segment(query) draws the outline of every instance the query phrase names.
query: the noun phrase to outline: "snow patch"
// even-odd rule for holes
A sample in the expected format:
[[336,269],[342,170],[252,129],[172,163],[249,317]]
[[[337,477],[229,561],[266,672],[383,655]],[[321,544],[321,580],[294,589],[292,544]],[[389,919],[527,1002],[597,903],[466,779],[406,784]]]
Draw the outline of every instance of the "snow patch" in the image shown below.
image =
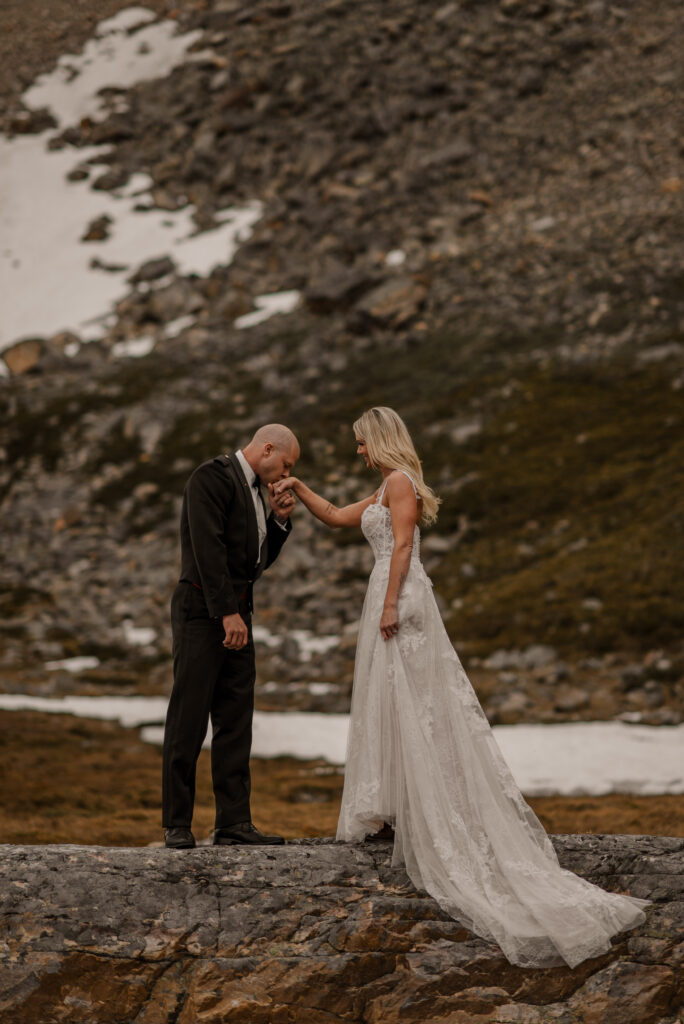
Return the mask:
[[400,266],[406,261],[406,253],[400,249],[395,249],[388,251],[385,257],[385,262],[387,266],[391,266],[393,267]]
[[[684,793],[684,762],[680,754],[684,744],[684,725],[655,727],[611,721],[494,726],[493,734],[521,790],[528,796],[557,795],[602,795],[615,792],[648,795]],[[345,761],[349,715],[302,712],[254,712],[252,755],[258,757],[292,756],[304,759],[324,759],[334,765]],[[0,709],[68,713],[87,718],[115,720],[128,727],[143,727],[141,735],[146,742],[162,743],[167,701],[165,697],[83,697],[45,698],[23,695],[0,694]],[[64,667],[63,661],[49,664]]]
[[[12,197],[0,204],[0,295],[12,297],[5,302],[0,327],[0,351],[25,337],[48,337],[60,331],[71,331],[86,342],[103,338],[115,321],[111,307],[131,290],[126,278],[142,263],[167,254],[181,274],[207,275],[218,265],[228,265],[262,214],[262,204],[256,201],[218,212],[216,227],[198,233],[192,204],[171,212],[154,207],[151,193],[152,179],[144,173],[133,174],[121,189],[111,192],[91,189],[90,180],[68,181],[66,175],[77,167],[90,169],[91,179],[106,162],[107,147],[47,149],[48,132],[0,140],[0,197]],[[98,91],[110,85],[123,90],[142,80],[165,76],[176,65],[193,57],[185,51],[202,34],[196,31],[178,35],[176,22],[169,19],[149,24],[157,15],[144,8],[134,6],[101,23],[81,54],[63,56],[54,70],[38,78],[22,97],[30,108],[48,107],[62,127],[102,115],[104,99]],[[108,216],[108,238],[81,242],[91,221]],[[142,355],[142,345],[117,348],[115,355]],[[140,288],[161,287],[161,281]]]
[[130,619],[125,619],[122,624],[125,642],[131,646],[146,646],[153,643],[156,638],[157,634],[154,629],[147,627],[136,627]]
[[100,660],[94,656],[78,656],[70,658],[45,662],[45,668],[50,671],[63,670],[76,674],[87,670],[96,668],[100,664]]
[[115,343],[112,347],[111,352],[111,357],[116,358],[129,357],[140,358],[150,353],[154,347],[155,343],[154,339],[150,337],[140,337],[142,338],[132,339]]
[[[308,630],[299,629],[290,631],[287,635],[297,643],[301,662],[307,662],[311,660],[312,654],[324,654],[338,646],[340,639],[337,635],[318,635]],[[270,649],[277,648],[282,645],[284,637],[274,634],[265,626],[253,626],[253,638],[256,643],[262,644]]]
[[275,315],[292,312],[299,303],[300,293],[295,290],[257,296],[254,303],[256,307],[255,311],[238,317],[234,322],[234,326],[239,329],[243,329],[257,325]]
[[29,109],[48,108],[62,128],[85,119],[99,120],[107,112],[100,91],[109,87],[124,90],[140,82],[162,77],[187,58],[187,49],[201,37],[199,29],[179,35],[176,22],[168,19],[152,24],[146,24],[156,19],[155,13],[143,7],[131,7],[99,23],[92,38],[88,40],[79,55],[61,55],[54,70],[38,77],[22,98]]

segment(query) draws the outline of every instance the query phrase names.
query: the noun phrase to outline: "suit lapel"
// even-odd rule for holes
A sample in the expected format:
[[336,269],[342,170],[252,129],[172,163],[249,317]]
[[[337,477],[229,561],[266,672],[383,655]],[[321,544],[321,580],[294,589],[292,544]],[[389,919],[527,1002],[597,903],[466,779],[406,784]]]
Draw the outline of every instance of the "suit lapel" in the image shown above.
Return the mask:
[[238,491],[242,498],[247,526],[247,561],[250,566],[254,567],[259,556],[258,535],[258,528],[255,508],[250,488],[238,459],[233,455],[226,456],[227,464],[234,472],[239,484]]

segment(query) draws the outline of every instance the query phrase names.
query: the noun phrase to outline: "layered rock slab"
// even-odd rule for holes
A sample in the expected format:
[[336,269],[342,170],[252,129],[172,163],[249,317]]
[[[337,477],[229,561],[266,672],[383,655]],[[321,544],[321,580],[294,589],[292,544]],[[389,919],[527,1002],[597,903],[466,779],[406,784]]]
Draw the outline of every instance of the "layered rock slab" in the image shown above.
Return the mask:
[[610,952],[571,969],[528,970],[509,965],[497,946],[479,939],[447,917],[430,898],[416,891],[404,874],[391,868],[389,844],[340,845],[329,840],[305,840],[276,849],[206,848],[179,852],[156,849],[61,846],[0,848],[0,1017],[4,1024],[169,1024],[235,1022],[241,1024],[326,1024],[330,1022],[482,1022],[660,1024],[676,1020],[684,992],[684,839],[643,836],[553,836],[561,864],[606,888],[654,900],[643,927],[617,937]]

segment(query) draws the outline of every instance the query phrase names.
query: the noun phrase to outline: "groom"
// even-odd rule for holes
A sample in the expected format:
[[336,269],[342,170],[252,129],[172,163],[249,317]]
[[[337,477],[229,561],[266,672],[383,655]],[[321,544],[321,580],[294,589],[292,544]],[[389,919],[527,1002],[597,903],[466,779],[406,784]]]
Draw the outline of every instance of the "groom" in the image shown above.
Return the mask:
[[[299,455],[299,445],[292,431],[279,423],[260,427],[244,450],[210,460],[197,467],[186,485],[181,514],[181,573],[171,603],[174,681],[166,718],[163,755],[163,823],[166,848],[185,849],[196,845],[191,829],[194,800],[196,764],[210,717],[212,725],[211,761],[217,825],[212,833],[212,845],[244,845],[283,844],[283,837],[262,835],[252,823],[250,809],[250,757],[255,675],[255,658],[251,627],[252,584],[277,557],[292,527],[289,519],[295,500],[290,491],[276,497],[272,485],[289,475]],[[267,516],[260,485],[267,485],[271,513]]]

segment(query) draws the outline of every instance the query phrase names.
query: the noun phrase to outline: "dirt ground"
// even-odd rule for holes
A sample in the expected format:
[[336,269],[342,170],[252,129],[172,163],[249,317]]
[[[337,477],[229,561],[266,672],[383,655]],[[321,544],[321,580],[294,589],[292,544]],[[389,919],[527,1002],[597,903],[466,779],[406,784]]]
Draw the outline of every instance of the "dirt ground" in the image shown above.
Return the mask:
[[[161,842],[160,793],[161,749],[141,742],[136,732],[114,724],[31,712],[0,712],[0,842],[26,844],[63,843],[140,846]],[[262,830],[279,832],[289,838],[335,834],[343,778],[339,771],[324,762],[281,758],[269,761],[253,760],[253,819]],[[684,795],[645,797],[618,794],[599,797],[544,797],[528,801],[550,833],[620,833],[684,836]],[[207,836],[214,822],[208,752],[203,752],[199,762],[196,811],[193,826],[197,839]]]

